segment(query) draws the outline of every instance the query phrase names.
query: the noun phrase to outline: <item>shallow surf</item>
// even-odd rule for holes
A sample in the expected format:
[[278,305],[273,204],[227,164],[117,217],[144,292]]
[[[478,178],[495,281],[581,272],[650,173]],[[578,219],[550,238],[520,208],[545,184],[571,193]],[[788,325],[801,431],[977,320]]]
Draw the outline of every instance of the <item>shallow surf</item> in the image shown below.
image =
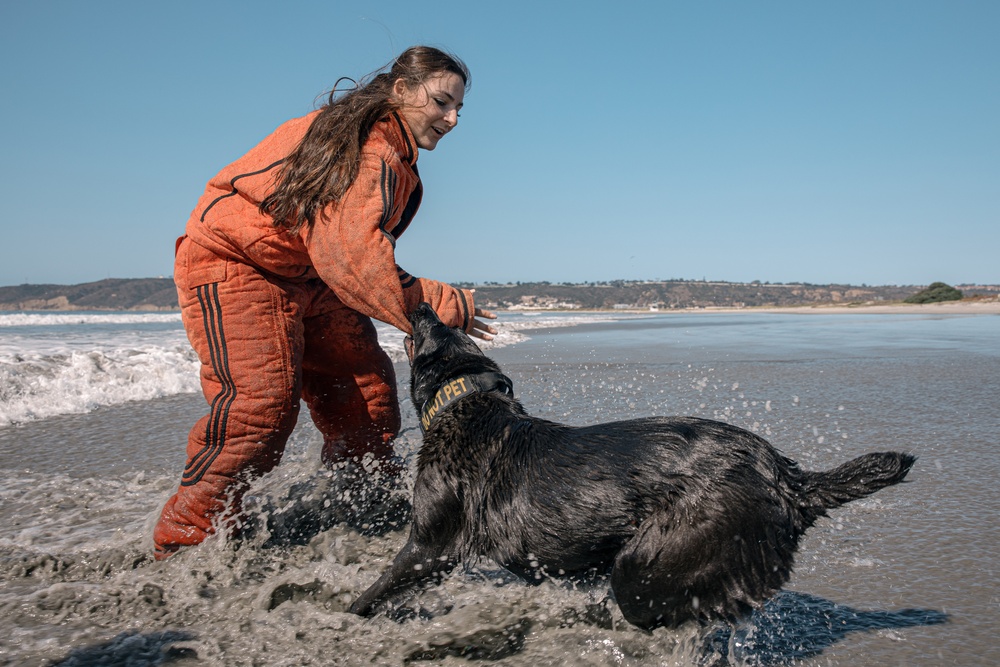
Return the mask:
[[[272,547],[252,538],[237,546],[216,538],[159,564],[150,559],[152,523],[180,477],[186,431],[204,410],[201,395],[181,391],[0,425],[0,665],[389,665],[414,663],[528,665],[990,665],[1000,663],[995,637],[1000,621],[994,574],[1000,559],[1000,503],[992,489],[1000,475],[996,397],[1000,392],[1000,317],[937,317],[739,314],[671,314],[605,321],[536,321],[517,329],[518,339],[489,351],[513,380],[519,400],[535,415],[575,424],[657,414],[688,414],[724,420],[758,432],[806,467],[826,468],[866,451],[903,448],[920,456],[908,483],[838,510],[807,533],[788,588],[739,628],[719,627],[645,633],[623,623],[602,584],[574,587],[556,581],[528,587],[487,562],[468,566],[411,597],[396,618],[361,619],[344,612],[353,597],[375,579],[406,539],[403,531],[368,538],[342,525],[320,532],[304,543]],[[330,481],[319,462],[320,436],[304,414],[280,466],[252,489],[252,511],[290,511],[302,495]],[[403,398],[404,428],[396,448],[411,464],[420,442],[415,411]],[[178,346],[176,323],[146,322],[159,347]],[[51,354],[59,336],[42,343],[30,336],[21,354]],[[125,327],[119,348],[134,349],[135,323],[104,323],[100,326]],[[406,368],[396,367],[405,398]]]

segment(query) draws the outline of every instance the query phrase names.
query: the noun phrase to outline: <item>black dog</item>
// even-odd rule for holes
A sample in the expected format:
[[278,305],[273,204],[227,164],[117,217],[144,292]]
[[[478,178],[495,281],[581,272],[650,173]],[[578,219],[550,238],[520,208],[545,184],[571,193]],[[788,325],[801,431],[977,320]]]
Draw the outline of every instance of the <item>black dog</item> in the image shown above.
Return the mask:
[[410,538],[389,569],[355,601],[349,611],[366,616],[389,594],[438,572],[450,570],[461,560],[485,556],[527,580],[608,572],[614,597],[627,620],[640,627],[677,626],[689,620],[739,619],[778,591],[789,579],[797,546],[805,530],[827,511],[903,480],[916,458],[904,453],[869,453],[826,472],[807,472],[755,434],[724,423],[688,417],[656,417],[574,428],[529,416],[512,396],[511,383],[466,334],[443,325],[426,303],[411,316],[411,397],[420,412],[425,441],[419,453]]

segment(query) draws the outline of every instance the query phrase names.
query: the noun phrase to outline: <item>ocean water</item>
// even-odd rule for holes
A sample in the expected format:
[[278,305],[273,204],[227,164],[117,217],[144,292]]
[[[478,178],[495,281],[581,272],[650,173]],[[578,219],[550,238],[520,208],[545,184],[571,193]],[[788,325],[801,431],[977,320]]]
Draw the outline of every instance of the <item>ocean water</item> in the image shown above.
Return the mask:
[[[411,596],[412,617],[362,619],[344,612],[354,596],[375,579],[405,541],[405,531],[369,538],[341,525],[315,535],[307,544],[273,547],[251,541],[237,547],[217,537],[159,564],[150,559],[150,533],[159,510],[180,479],[187,431],[205,409],[197,384],[197,365],[176,314],[5,314],[0,324],[0,665],[466,665],[1000,665],[1000,572],[1000,405],[1000,316],[914,315],[741,313],[583,314],[501,314],[499,340],[484,346],[514,381],[515,393],[532,414],[577,425],[654,414],[688,414],[724,420],[757,432],[808,468],[825,469],[864,452],[899,448],[920,456],[907,483],[841,508],[812,528],[801,544],[796,569],[787,589],[741,626],[643,632],[624,624],[613,605],[596,615],[608,591],[603,586],[573,587],[555,581],[529,588],[487,562],[471,565]],[[320,435],[304,413],[280,466],[251,489],[251,514],[309,499],[331,479],[319,466]],[[412,465],[421,437],[403,388],[404,425],[396,450]],[[381,326],[379,339],[396,362],[401,386],[408,381],[400,333]]]

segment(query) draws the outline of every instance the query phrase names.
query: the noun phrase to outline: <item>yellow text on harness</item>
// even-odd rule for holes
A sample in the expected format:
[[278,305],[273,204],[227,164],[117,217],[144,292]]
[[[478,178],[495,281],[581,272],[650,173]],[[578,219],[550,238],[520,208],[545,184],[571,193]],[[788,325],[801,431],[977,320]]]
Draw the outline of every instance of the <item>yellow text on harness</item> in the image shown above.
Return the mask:
[[471,383],[467,384],[465,377],[459,377],[441,387],[435,395],[434,399],[423,407],[421,418],[421,422],[424,429],[428,428],[431,421],[440,410],[452,402],[474,391]]

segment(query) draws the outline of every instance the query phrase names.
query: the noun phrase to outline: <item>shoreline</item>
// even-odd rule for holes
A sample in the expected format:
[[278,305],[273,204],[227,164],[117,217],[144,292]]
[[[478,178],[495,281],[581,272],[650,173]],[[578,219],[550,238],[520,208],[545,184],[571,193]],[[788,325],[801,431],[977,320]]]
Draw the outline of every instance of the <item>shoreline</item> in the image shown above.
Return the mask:
[[[636,308],[608,309],[526,308],[504,309],[493,309],[496,313],[553,314],[582,313],[621,314],[659,314],[724,313],[838,314],[862,313],[871,314],[904,314],[925,313],[955,315],[1000,315],[1000,298],[994,299],[975,299],[924,304],[909,304],[901,302],[881,303],[868,302],[864,303],[839,304],[835,303],[807,304],[791,306],[752,306],[748,307],[716,306],[659,309],[655,310]],[[180,309],[168,308],[130,308],[124,309],[80,308],[11,309],[0,308],[0,314],[68,314],[79,313],[118,314],[165,314],[180,313]]]
[[740,313],[822,314],[918,314],[967,315],[1000,315],[1000,299],[940,302],[925,304],[910,304],[899,302],[885,303],[825,304],[805,304],[794,306],[759,306],[745,307],[715,306],[651,310],[634,308],[627,309],[496,309],[497,313],[530,313],[534,314],[557,313],[617,313],[633,315],[640,314]]
[[972,300],[968,301],[955,301],[924,304],[912,304],[902,303],[880,304],[870,303],[851,305],[826,304],[779,307],[702,309],[703,311],[716,310],[731,312],[758,312],[804,314],[931,314],[954,315],[1000,315],[1000,300]]

